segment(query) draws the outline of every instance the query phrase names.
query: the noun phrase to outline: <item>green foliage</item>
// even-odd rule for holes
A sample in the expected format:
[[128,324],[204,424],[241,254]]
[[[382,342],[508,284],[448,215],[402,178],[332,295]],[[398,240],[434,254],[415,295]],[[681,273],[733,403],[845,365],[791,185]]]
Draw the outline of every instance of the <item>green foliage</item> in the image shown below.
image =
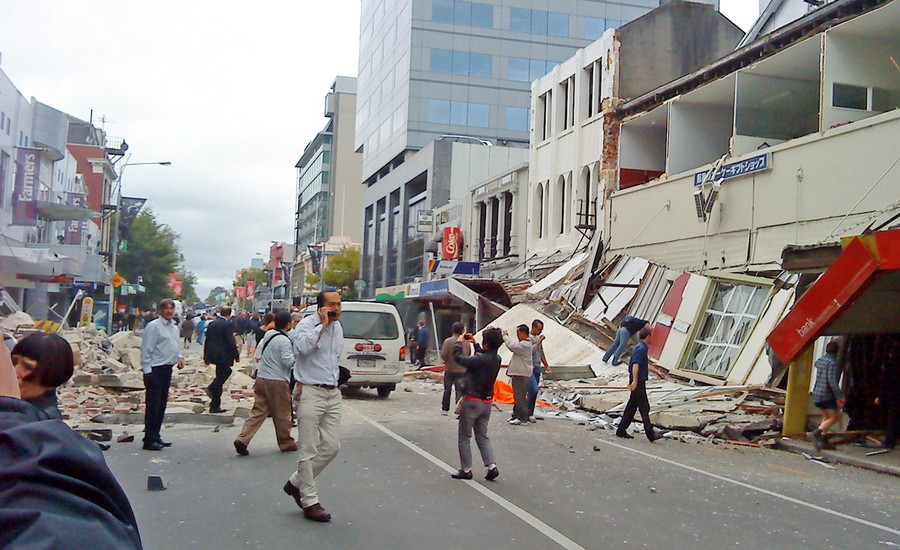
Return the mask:
[[145,293],[127,297],[135,305],[147,308],[165,298],[174,298],[173,292],[168,286],[168,275],[175,272],[182,258],[177,242],[179,235],[168,226],[158,222],[151,209],[145,209],[138,216],[129,231],[127,252],[118,254],[117,271],[130,282],[137,282],[139,276],[143,278],[143,284],[146,288]]
[[354,299],[358,296],[353,283],[359,278],[361,258],[360,249],[347,247],[332,255],[326,256],[324,273],[316,274],[311,272],[306,275],[306,284],[312,288],[318,288],[320,279],[324,279],[324,286],[339,288],[344,299]]
[[234,286],[246,286],[246,282],[250,281],[254,281],[258,287],[262,285],[266,284],[266,275],[263,269],[251,268],[243,272],[242,275],[234,281]]
[[190,271],[186,270],[184,266],[181,266],[177,272],[179,275],[179,280],[183,282],[182,294],[181,298],[187,307],[191,306],[199,300],[195,287],[197,280],[196,276]]
[[225,301],[230,300],[231,292],[223,287],[217,286],[210,291],[210,293],[204,303],[208,305],[215,305],[219,303],[219,294],[225,294]]

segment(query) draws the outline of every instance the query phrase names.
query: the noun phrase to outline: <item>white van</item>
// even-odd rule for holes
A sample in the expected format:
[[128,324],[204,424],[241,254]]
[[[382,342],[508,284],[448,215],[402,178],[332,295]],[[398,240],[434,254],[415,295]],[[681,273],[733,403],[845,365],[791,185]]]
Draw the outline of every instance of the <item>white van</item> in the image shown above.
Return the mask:
[[[342,309],[340,321],[344,332],[344,351],[339,364],[349,369],[352,376],[346,387],[365,388],[376,388],[380,398],[386,398],[403,379],[406,368],[406,354],[405,337],[400,316],[395,306],[386,303],[346,301],[342,303]],[[310,305],[303,312],[304,317],[315,314],[315,305]]]
[[390,304],[373,302],[352,302],[343,302],[340,321],[344,331],[344,350],[340,364],[350,370],[352,375],[346,386],[361,388],[376,388],[380,398],[386,398],[403,379],[407,364],[405,358],[406,353],[405,340],[402,322],[396,307]]

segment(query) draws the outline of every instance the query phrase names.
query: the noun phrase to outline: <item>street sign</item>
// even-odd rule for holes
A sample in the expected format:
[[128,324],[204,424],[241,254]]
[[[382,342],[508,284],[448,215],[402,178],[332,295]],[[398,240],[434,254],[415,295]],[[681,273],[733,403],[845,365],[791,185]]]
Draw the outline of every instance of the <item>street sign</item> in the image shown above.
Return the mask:
[[417,232],[431,232],[433,228],[433,213],[430,211],[423,211],[418,213],[417,224]]
[[113,287],[117,288],[121,286],[126,281],[125,278],[120,275],[121,274],[116,273],[110,278],[110,282]]
[[118,252],[123,253],[127,252],[128,246],[128,241],[126,240],[120,240],[118,246]]
[[357,292],[360,293],[364,291],[366,289],[367,285],[366,281],[362,279],[357,279],[354,283],[354,287]]

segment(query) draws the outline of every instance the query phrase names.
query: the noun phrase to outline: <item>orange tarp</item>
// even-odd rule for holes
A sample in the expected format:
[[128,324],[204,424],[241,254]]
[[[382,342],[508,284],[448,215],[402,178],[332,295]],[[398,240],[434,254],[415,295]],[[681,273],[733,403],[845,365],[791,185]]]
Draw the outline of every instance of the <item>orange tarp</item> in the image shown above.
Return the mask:
[[[511,385],[505,383],[498,379],[495,381],[494,388],[494,402],[504,404],[514,404],[514,394]],[[553,406],[548,403],[538,400],[537,405],[544,407],[548,407],[552,408]]]

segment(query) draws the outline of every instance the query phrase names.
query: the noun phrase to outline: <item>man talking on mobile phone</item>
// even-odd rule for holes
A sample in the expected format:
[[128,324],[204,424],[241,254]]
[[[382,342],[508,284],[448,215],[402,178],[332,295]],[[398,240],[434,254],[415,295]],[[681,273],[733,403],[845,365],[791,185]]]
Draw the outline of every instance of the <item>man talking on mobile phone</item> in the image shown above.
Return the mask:
[[301,321],[292,335],[296,360],[293,371],[301,392],[297,409],[299,440],[299,453],[297,469],[282,489],[295,500],[307,519],[319,522],[328,522],[332,517],[320,504],[315,481],[319,474],[336,456],[340,448],[339,433],[342,395],[338,388],[340,372],[339,361],[343,351],[343,330],[340,322],[341,296],[338,292],[322,291],[317,296],[317,314],[308,316]]

